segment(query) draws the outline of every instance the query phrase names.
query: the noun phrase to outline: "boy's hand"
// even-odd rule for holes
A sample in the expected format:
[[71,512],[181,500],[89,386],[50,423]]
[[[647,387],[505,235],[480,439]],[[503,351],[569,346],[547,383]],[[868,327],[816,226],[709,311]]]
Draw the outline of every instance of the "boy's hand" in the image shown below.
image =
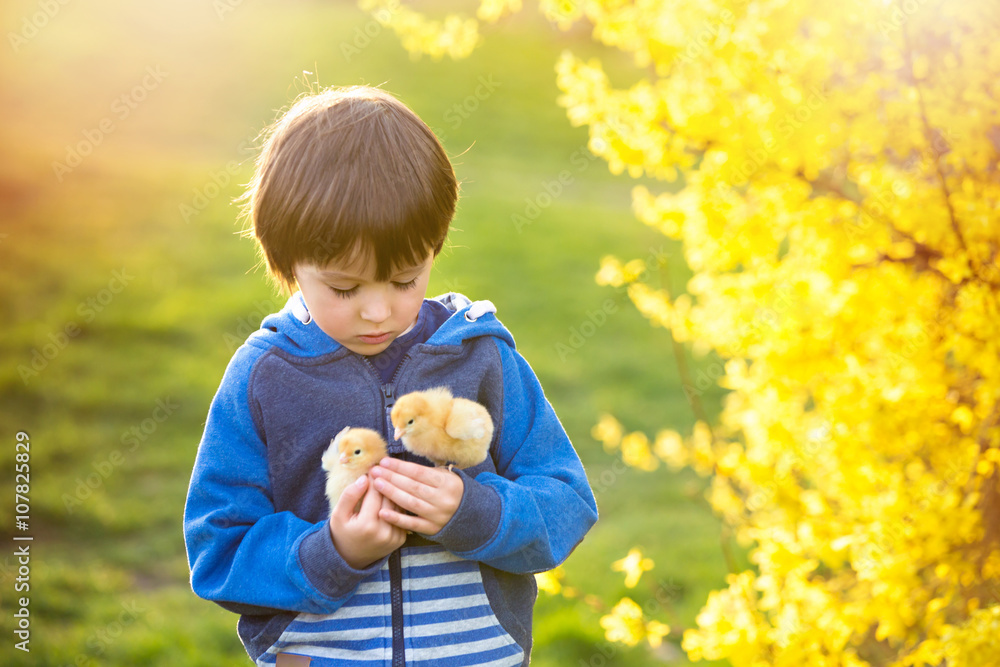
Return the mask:
[[[334,545],[346,563],[356,569],[362,569],[402,546],[406,538],[406,531],[380,518],[380,511],[392,511],[394,504],[370,485],[368,476],[364,476],[344,490],[333,510],[330,520],[330,530]],[[361,497],[365,496],[357,513],[353,512]]]
[[[454,515],[461,501],[464,490],[464,484],[460,476],[445,468],[434,468],[393,458],[385,457],[370,472],[376,489],[396,507],[383,507],[378,514],[381,519],[401,529],[431,535],[440,531]],[[398,509],[411,511],[415,516],[407,515]]]

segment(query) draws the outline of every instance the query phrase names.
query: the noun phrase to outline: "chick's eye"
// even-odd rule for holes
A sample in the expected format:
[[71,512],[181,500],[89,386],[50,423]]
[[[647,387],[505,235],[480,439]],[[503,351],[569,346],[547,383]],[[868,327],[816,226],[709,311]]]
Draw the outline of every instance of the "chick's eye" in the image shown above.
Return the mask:
[[359,455],[361,454],[361,450],[360,449],[356,449],[354,452],[355,455]]
[[411,418],[407,423],[407,425],[412,425],[414,423],[415,419]]

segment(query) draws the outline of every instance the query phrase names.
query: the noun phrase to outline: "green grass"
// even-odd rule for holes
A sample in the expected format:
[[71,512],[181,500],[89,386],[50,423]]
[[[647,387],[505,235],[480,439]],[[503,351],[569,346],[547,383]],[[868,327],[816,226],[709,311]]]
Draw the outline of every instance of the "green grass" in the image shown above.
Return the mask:
[[[10,156],[0,164],[0,192],[5,212],[0,229],[0,312],[5,318],[0,375],[0,432],[9,444],[0,453],[5,479],[12,483],[14,433],[22,429],[32,436],[31,571],[32,652],[28,656],[12,649],[13,547],[0,553],[2,664],[248,665],[235,633],[236,616],[193,596],[189,587],[180,522],[188,478],[208,406],[233,348],[271,310],[284,301],[267,285],[250,242],[238,237],[232,200],[251,173],[246,147],[262,126],[304,89],[303,75],[322,84],[384,83],[441,133],[462,182],[462,196],[448,247],[435,265],[430,294],[453,290],[494,301],[577,446],[596,489],[602,519],[566,564],[568,583],[611,604],[627,593],[638,601],[666,600],[657,614],[674,628],[673,643],[725,575],[718,524],[703,500],[705,482],[688,473],[616,471],[614,461],[588,434],[601,412],[612,412],[630,429],[689,428],[692,423],[666,333],[639,317],[622,292],[593,283],[601,256],[646,257],[652,248],[670,255],[675,287],[685,283],[681,249],[636,221],[630,212],[630,180],[612,176],[602,161],[579,162],[587,131],[570,127],[556,101],[553,65],[561,49],[597,53],[585,38],[560,34],[531,13],[499,24],[472,58],[461,62],[412,60],[385,30],[348,63],[342,49],[370,19],[348,2],[241,3],[220,19],[210,3],[181,1],[160,6],[109,0],[98,3],[68,3],[32,38],[0,63],[0,136]],[[600,664],[644,667],[662,663],[642,648],[610,647],[603,638],[598,607],[541,596],[535,614],[535,666]],[[51,165],[109,116],[116,125],[75,169],[58,180]],[[631,592],[608,566],[636,544],[657,566]],[[168,73],[123,120],[114,115],[113,100],[141,85],[147,67]],[[518,231],[513,221],[565,169],[573,176],[557,197]],[[0,20],[5,36],[38,10],[37,2],[7,3]],[[449,113],[485,80],[496,86],[460,124]],[[610,300],[615,306],[578,349],[570,341]],[[4,543],[11,545],[12,501],[0,506]],[[717,411],[721,394],[707,394],[709,409]],[[21,377],[35,359],[37,374]],[[182,205],[198,209],[185,220]]]

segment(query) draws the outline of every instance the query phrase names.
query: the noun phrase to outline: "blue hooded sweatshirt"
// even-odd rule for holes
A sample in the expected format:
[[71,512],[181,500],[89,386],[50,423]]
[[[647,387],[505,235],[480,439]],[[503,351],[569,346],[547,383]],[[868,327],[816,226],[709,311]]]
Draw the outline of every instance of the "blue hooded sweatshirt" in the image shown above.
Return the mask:
[[[530,366],[516,350],[512,336],[495,317],[493,304],[452,293],[436,298],[453,313],[426,342],[412,346],[387,384],[369,359],[338,344],[314,324],[299,293],[292,296],[280,312],[267,317],[232,358],[211,406],[194,466],[185,509],[184,528],[193,592],[241,615],[238,631],[249,655],[259,665],[274,665],[280,653],[310,656],[312,667],[359,665],[387,667],[414,666],[528,665],[530,655],[532,612],[537,592],[533,575],[562,563],[597,519],[596,503],[579,459]],[[332,437],[348,426],[373,428],[385,436],[391,456],[428,464],[393,440],[389,414],[397,396],[439,385],[486,406],[496,426],[488,458],[480,465],[457,472],[465,482],[462,500],[452,519],[436,535],[413,534],[392,554],[359,571],[346,563],[333,545],[321,458]]]

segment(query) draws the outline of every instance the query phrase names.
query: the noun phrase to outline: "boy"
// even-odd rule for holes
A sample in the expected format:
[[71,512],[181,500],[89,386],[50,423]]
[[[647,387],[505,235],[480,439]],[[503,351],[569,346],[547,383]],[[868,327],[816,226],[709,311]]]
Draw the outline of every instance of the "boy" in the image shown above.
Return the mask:
[[[293,294],[281,312],[268,316],[232,358],[211,406],[194,467],[185,510],[184,529],[195,593],[241,615],[238,634],[257,665],[528,665],[531,645],[531,620],[536,591],[533,575],[562,563],[597,519],[596,505],[578,457],[531,370],[488,301],[472,302],[456,293],[425,300],[431,265],[444,243],[457,198],[456,178],[444,150],[429,128],[402,103],[379,89],[357,87],[327,91],[301,99],[271,128],[246,195],[248,216],[270,274]],[[468,470],[434,468],[393,441],[389,413],[397,396],[438,385],[487,406],[496,426],[488,460]],[[321,456],[333,436],[346,426],[372,427],[387,437],[389,455],[343,494],[331,513],[326,501]]]

